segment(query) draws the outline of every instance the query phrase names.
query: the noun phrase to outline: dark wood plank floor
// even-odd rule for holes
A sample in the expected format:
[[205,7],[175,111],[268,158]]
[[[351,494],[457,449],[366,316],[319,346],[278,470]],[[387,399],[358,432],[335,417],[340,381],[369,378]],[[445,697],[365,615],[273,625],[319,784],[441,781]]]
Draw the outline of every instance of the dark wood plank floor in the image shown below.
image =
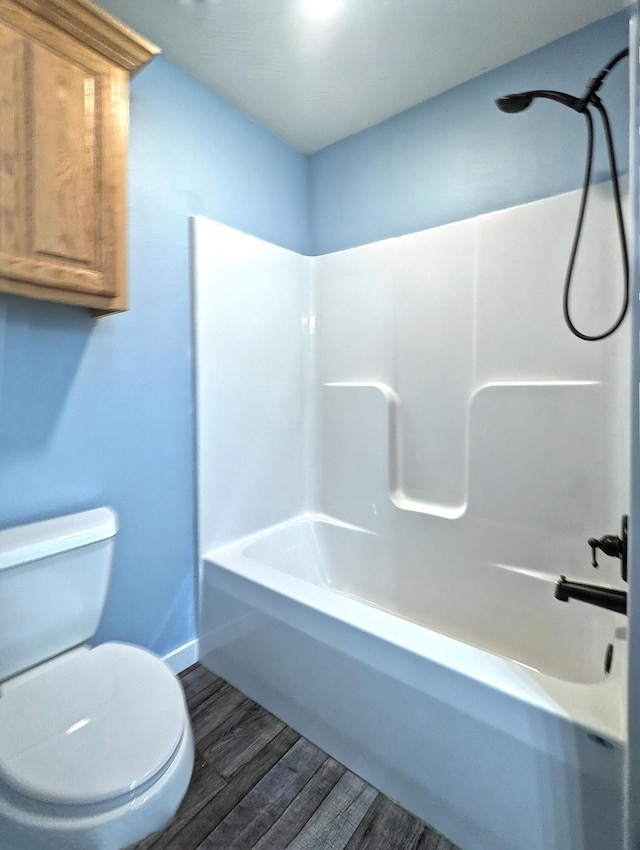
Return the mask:
[[198,664],[181,674],[191,716],[196,746],[196,760],[191,784],[177,815],[163,832],[155,834],[129,850],[458,850],[451,842],[382,794],[240,692]]

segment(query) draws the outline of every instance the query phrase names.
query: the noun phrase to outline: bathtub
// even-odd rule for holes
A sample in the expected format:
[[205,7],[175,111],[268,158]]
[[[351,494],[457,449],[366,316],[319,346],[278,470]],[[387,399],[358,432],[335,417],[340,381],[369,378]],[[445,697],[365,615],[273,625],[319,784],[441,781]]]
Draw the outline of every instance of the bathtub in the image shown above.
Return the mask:
[[[202,662],[465,850],[617,850],[622,847],[622,776],[625,747],[626,618],[573,601],[564,605],[553,598],[553,579],[548,575],[496,564],[450,563],[445,570],[429,568],[420,549],[320,515],[304,515],[204,555],[201,566],[200,633]],[[610,669],[604,672],[608,646],[614,647]]]

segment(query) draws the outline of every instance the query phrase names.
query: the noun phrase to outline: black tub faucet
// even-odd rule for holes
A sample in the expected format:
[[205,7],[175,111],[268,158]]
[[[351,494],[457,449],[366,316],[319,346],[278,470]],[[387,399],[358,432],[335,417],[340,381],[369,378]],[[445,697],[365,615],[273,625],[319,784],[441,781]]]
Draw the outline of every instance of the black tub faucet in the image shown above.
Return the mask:
[[[567,580],[563,574],[555,585],[555,598],[564,602],[574,599],[627,615],[627,592],[595,585]],[[613,535],[605,535],[599,539],[591,538],[587,541],[592,550],[592,566],[597,569],[596,550],[600,549],[606,555],[619,558],[621,562],[621,572],[623,580],[627,582],[627,559],[628,515],[623,515],[620,537]]]
[[627,611],[627,592],[609,588],[567,580],[565,576],[561,576],[555,587],[555,598],[566,603],[571,599],[575,599],[626,615]]

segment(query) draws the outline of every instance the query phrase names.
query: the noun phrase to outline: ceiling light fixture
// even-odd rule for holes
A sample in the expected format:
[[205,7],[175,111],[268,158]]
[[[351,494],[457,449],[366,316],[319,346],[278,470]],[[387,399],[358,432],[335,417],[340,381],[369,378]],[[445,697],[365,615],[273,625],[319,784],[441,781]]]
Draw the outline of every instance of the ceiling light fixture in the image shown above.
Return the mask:
[[326,21],[338,14],[341,10],[343,6],[343,0],[304,0],[304,8],[308,16],[314,20],[319,21]]

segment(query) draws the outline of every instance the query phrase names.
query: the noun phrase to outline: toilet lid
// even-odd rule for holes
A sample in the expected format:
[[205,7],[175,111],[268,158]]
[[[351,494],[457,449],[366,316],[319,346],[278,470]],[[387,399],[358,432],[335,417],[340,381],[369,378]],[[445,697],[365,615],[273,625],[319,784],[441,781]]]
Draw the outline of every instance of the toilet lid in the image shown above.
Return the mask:
[[143,649],[118,643],[107,643],[59,662],[0,696],[0,778],[26,797],[57,804],[84,805],[105,801],[134,790],[160,772],[174,754],[181,740],[185,726],[186,712],[181,688],[171,671],[159,658]]

